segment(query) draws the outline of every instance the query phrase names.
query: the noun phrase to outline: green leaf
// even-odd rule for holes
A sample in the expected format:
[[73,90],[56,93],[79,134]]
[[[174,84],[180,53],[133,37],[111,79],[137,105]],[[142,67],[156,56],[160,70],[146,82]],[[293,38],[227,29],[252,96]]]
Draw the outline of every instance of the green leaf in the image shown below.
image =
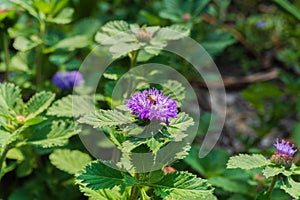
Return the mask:
[[77,122],[89,124],[95,128],[104,127],[109,127],[118,125],[127,124],[132,122],[135,120],[130,116],[124,115],[124,114],[115,110],[99,110],[94,113],[86,115],[87,116],[81,117]]
[[178,106],[180,107],[181,106],[181,102],[185,99],[185,89],[180,82],[173,80],[168,80],[168,82],[167,83],[162,85],[164,89],[163,88],[163,93],[164,95],[169,97],[177,101]]
[[77,35],[89,35],[91,36],[95,34],[99,28],[101,24],[101,21],[99,19],[93,18],[85,18],[74,24],[74,25],[72,34]]
[[28,72],[29,69],[28,66],[29,61],[28,60],[27,53],[21,52],[19,52],[15,54],[11,59],[11,65],[10,67],[12,71],[15,71]]
[[3,148],[4,147],[9,143],[11,135],[10,133],[2,130],[0,130],[0,155],[1,155]]
[[134,51],[138,50],[140,47],[141,46],[137,43],[119,43],[117,44],[116,44],[109,48],[110,52],[113,54],[113,58],[115,59],[120,57],[126,55],[131,52]]
[[53,15],[55,15],[59,12],[64,8],[65,8],[69,1],[70,0],[61,0],[59,1],[55,1],[56,4],[55,4],[54,8],[51,13]]
[[270,164],[270,161],[269,161],[263,156],[259,154],[248,155],[246,154],[239,154],[239,155],[231,157],[230,158],[227,164],[227,168],[233,168],[250,169],[263,167]]
[[190,31],[187,27],[179,25],[172,25],[172,26],[160,28],[155,37],[155,39],[156,39],[160,41],[179,40],[177,39],[183,38],[189,36],[190,32]]
[[106,24],[101,28],[103,32],[104,32],[112,36],[115,35],[119,34],[121,32],[125,32],[129,30],[129,25],[126,21],[120,20],[118,21],[111,21]]
[[193,145],[192,146],[189,155],[183,160],[188,164],[201,175],[207,178],[218,176],[222,175],[224,172],[226,168],[226,164],[229,158],[229,154],[226,150],[218,149],[214,149],[205,157],[200,159],[199,156],[199,151],[200,147]]
[[89,197],[89,200],[121,200],[128,199],[129,197],[128,192],[124,192],[123,194],[120,194],[119,189],[120,191],[119,187],[115,187],[111,189],[107,189],[95,190],[90,189],[86,187],[80,187],[80,191],[84,193],[85,196]]
[[[264,113],[266,109],[265,107],[264,100],[264,99],[268,98],[279,98],[283,94],[281,90],[276,84],[272,83],[258,83],[250,85],[245,91],[244,89],[242,93],[241,93],[243,98],[245,98],[248,102],[262,113]],[[269,105],[269,100],[267,102]]]
[[69,124],[63,121],[52,121],[51,124],[48,124],[44,126],[40,129],[33,131],[31,135],[27,142],[29,144],[37,146],[41,146],[43,148],[48,148],[58,146],[62,146],[68,143],[68,139],[74,135],[75,135],[80,131],[78,127],[73,123]]
[[38,124],[48,119],[44,117],[35,117],[26,121],[25,122],[24,124],[27,126],[30,126]]
[[46,21],[49,22],[57,24],[67,24],[71,22],[72,20],[72,16],[74,12],[74,9],[72,8],[67,7],[65,8],[54,18],[47,18]]
[[263,171],[263,175],[267,178],[272,177],[284,172],[285,170],[285,168],[284,167],[278,168],[280,167],[273,167],[267,166]]
[[227,178],[218,176],[216,177],[212,177],[207,181],[215,187],[219,187],[226,191],[235,193],[244,194],[249,194],[249,190],[251,193],[251,188],[249,184],[248,183],[235,180],[231,180]]
[[36,47],[37,45],[38,47],[38,43],[37,43],[26,38],[22,36],[17,36],[13,44],[13,47],[18,50],[22,52],[27,51]]
[[78,117],[87,114],[91,113],[94,109],[92,99],[91,97],[87,96],[67,95],[69,96],[64,97],[61,99],[54,102],[52,106],[48,109],[47,114],[48,115],[62,117]]
[[0,84],[0,114],[9,115],[11,111],[12,112],[17,111],[19,106],[21,106],[23,103],[21,97],[21,90],[16,86],[10,83],[6,83],[4,84]]
[[204,48],[210,55],[215,56],[222,52],[227,46],[231,45],[236,42],[235,38],[229,33],[222,30],[218,30],[211,33],[206,35],[206,36],[201,43],[201,44]]
[[73,51],[78,48],[83,48],[89,46],[92,42],[92,41],[89,36],[83,35],[78,35],[76,36],[70,37],[64,38],[66,39],[60,40],[55,46],[54,44],[54,48],[59,49],[67,49],[69,51]]
[[75,174],[79,172],[81,170],[90,162],[91,162],[91,157],[87,154],[77,150],[62,149],[58,149],[51,153],[49,157],[51,163],[59,169],[66,172],[70,174]]
[[[298,146],[300,146],[300,124],[299,122],[295,124],[292,130],[292,137]],[[300,105],[300,101],[299,101],[300,99],[298,100]],[[297,112],[300,113],[300,111]]]
[[282,189],[293,197],[293,198],[298,199],[300,198],[300,184],[299,182],[295,182],[291,177],[288,177],[288,184],[283,184],[280,188]]
[[118,170],[111,168],[99,161],[94,161],[89,164],[84,170],[84,171],[76,176],[77,182],[78,183],[80,183],[84,185],[88,188],[95,190],[102,189],[111,189],[115,187],[116,186],[122,186],[124,185],[122,173]]
[[198,178],[194,175],[187,172],[175,172],[173,173],[169,173],[163,177],[160,181],[154,184],[152,184],[152,187],[154,187],[154,191],[156,194],[164,199],[207,199],[207,197],[212,195],[213,189],[210,184],[209,185],[205,179]]
[[300,22],[300,16],[299,9],[291,3],[289,1],[285,0],[273,0],[275,3],[279,5],[282,9],[286,11],[292,16]]
[[48,92],[43,91],[34,95],[26,104],[25,107],[26,111],[30,114],[26,117],[26,120],[32,119],[40,114],[48,108],[55,97],[55,94]]
[[168,132],[175,135],[176,137],[176,134],[181,133],[187,130],[190,126],[194,125],[194,121],[193,120],[189,115],[183,112],[182,112],[180,113],[179,113],[177,118],[170,118],[169,121],[169,126],[167,128]]
[[33,8],[35,7],[33,7],[25,1],[21,0],[9,0],[13,3],[25,10],[30,14],[36,18],[39,19],[39,17],[38,12]]

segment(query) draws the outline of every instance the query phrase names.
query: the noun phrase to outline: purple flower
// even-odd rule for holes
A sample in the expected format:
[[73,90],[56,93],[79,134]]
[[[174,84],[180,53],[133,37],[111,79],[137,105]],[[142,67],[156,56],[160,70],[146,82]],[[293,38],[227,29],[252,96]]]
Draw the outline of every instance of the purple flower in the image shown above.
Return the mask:
[[127,106],[132,112],[132,114],[137,114],[139,118],[144,119],[150,119],[148,120],[156,119],[169,125],[168,119],[171,118],[177,118],[177,105],[176,101],[166,96],[162,95],[162,91],[158,91],[157,89],[149,89],[142,92],[140,92],[140,91],[134,94],[127,102]]
[[286,141],[282,139],[280,144],[280,142],[279,141],[277,137],[276,142],[274,145],[276,148],[276,152],[280,154],[283,154],[287,156],[291,156],[292,157],[297,150],[298,149],[292,149],[294,148],[294,144],[293,144],[290,146],[289,142],[284,142]]
[[272,155],[271,160],[274,163],[279,166],[286,166],[284,167],[289,168],[292,166],[294,153],[298,150],[296,149],[294,149],[294,144],[290,145],[289,143],[282,139],[280,143],[277,137],[276,142],[274,145],[276,148],[276,152]]
[[53,83],[59,87],[59,88],[64,89],[71,89],[75,86],[76,86],[80,85],[83,81],[83,78],[79,71],[73,70],[75,71],[58,72],[54,75],[52,79]]
[[266,23],[266,21],[264,20],[258,20],[260,21],[256,22],[256,26],[255,24],[256,28],[261,28],[265,27]]

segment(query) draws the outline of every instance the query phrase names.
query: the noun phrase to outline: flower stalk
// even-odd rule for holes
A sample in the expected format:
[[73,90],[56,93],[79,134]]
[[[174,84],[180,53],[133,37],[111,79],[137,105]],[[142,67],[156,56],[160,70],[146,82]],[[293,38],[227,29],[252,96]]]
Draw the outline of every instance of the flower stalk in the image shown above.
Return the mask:
[[271,196],[275,185],[278,179],[278,175],[277,175],[273,177],[271,184],[267,192],[267,196],[270,197]]

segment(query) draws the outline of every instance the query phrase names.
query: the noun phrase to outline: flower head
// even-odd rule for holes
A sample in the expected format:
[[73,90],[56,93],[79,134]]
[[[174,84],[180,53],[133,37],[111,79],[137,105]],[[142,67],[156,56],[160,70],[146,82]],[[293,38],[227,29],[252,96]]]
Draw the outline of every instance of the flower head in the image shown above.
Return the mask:
[[75,71],[58,72],[54,75],[52,79],[53,83],[59,87],[59,88],[64,89],[71,89],[75,86],[77,86],[81,84],[83,80],[83,78],[79,71],[73,70]]
[[272,155],[271,160],[274,163],[280,166],[290,167],[292,164],[292,162],[294,154],[294,153],[298,150],[294,148],[294,144],[290,145],[289,143],[282,139],[280,143],[278,138],[277,137],[276,142],[274,145],[276,148],[276,152]]
[[294,154],[297,150],[298,149],[292,149],[294,148],[294,144],[293,144],[290,146],[289,142],[284,142],[286,141],[282,139],[280,144],[280,142],[279,141],[277,137],[276,142],[274,145],[276,148],[276,152],[280,154],[284,154],[288,156],[293,156]]
[[169,125],[168,119],[171,118],[176,118],[177,116],[177,105],[176,101],[166,96],[162,95],[162,92],[157,90],[158,89],[149,89],[142,92],[140,92],[140,91],[136,93],[129,99],[127,103],[127,107],[132,111],[132,114],[137,114],[139,118],[144,119],[150,119],[148,120],[156,119]]

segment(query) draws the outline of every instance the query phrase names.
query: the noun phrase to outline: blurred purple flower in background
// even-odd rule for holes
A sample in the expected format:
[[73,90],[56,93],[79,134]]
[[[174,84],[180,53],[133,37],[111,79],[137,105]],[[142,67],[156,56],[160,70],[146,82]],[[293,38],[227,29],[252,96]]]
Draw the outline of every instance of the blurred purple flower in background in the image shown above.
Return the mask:
[[140,92],[140,91],[136,93],[129,99],[127,103],[127,107],[132,111],[132,114],[138,114],[138,117],[142,119],[147,119],[151,120],[155,118],[156,119],[169,125],[168,119],[171,118],[176,118],[177,116],[177,105],[176,101],[166,96],[162,95],[162,92],[157,90],[158,89],[149,89],[142,92]]
[[262,28],[266,26],[266,21],[264,20],[258,20],[260,21],[256,22],[256,26],[255,24],[256,28]]
[[63,89],[71,89],[75,86],[76,86],[80,85],[83,81],[83,77],[82,77],[81,73],[75,70],[74,71],[56,72],[52,79],[52,82],[60,88]]

